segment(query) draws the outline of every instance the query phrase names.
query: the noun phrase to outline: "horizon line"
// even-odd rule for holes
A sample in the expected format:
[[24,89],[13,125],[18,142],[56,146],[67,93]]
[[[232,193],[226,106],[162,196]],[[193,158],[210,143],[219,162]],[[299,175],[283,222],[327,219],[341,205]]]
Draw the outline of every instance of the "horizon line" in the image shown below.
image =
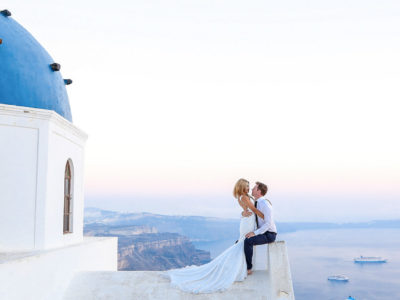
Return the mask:
[[[231,220],[239,221],[239,220],[232,218],[227,218],[210,216],[196,215],[182,215],[166,214],[162,214],[143,211],[141,212],[137,212],[125,210],[116,210],[104,209],[97,207],[91,206],[87,206],[89,207],[84,207],[85,211],[87,209],[97,209],[97,210],[113,212],[128,214],[146,214],[162,216],[179,217],[199,217],[212,219]],[[349,221],[341,222],[337,222],[307,221],[279,221],[275,220],[275,222],[280,223],[302,223],[325,224],[359,224],[386,221],[384,222],[393,221],[400,221],[400,218],[396,219],[378,219],[366,221],[351,222]]]

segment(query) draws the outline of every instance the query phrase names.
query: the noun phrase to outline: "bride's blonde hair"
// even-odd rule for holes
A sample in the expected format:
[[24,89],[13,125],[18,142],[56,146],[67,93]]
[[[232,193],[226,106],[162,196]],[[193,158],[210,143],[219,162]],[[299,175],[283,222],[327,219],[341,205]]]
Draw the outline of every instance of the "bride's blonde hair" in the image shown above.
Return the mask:
[[238,180],[234,187],[233,192],[234,197],[238,199],[240,196],[247,195],[247,187],[249,183],[250,182],[242,178]]

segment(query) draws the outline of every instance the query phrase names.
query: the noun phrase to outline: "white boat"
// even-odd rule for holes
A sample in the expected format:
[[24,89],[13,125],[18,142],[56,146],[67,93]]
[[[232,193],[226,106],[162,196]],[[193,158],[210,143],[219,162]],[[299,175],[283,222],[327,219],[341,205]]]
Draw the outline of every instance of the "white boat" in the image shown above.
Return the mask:
[[357,258],[354,258],[354,262],[357,263],[386,263],[387,261],[387,260],[381,257],[367,257],[361,256]]
[[329,275],[328,280],[333,281],[338,281],[345,282],[349,281],[349,278],[347,276],[343,275],[331,275],[333,276],[330,276]]

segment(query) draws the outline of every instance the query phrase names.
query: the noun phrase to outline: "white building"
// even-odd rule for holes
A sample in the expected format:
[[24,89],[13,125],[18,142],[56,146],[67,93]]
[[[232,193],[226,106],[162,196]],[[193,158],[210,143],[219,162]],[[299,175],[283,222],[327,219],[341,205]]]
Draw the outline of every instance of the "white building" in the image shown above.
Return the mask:
[[285,245],[282,241],[269,246],[258,246],[255,252],[255,274],[243,283],[236,283],[228,292],[206,295],[190,295],[171,288],[167,280],[160,277],[158,272],[117,272],[117,238],[103,238],[83,237],[84,176],[84,151],[87,135],[73,124],[65,85],[71,82],[62,78],[59,71],[60,67],[28,32],[11,18],[9,11],[1,11],[0,16],[0,299],[14,300],[27,299],[86,299],[187,299],[191,298],[206,299],[243,299],[248,297],[254,299],[294,299],[293,291]]
[[94,270],[117,271],[117,238],[83,238],[83,199],[84,151],[87,135],[71,123],[72,120],[64,81],[50,56],[28,32],[10,17],[8,11],[1,11],[0,16],[0,299],[62,299],[64,292],[76,272]]

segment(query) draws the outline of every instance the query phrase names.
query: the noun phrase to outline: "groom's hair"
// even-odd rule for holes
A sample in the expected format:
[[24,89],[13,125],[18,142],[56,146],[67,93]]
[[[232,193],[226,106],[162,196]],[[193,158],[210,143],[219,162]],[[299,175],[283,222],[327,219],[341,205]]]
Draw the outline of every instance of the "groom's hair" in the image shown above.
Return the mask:
[[263,183],[259,182],[256,182],[256,183],[258,190],[260,190],[262,196],[265,196],[266,192],[267,194],[268,189],[267,185]]

